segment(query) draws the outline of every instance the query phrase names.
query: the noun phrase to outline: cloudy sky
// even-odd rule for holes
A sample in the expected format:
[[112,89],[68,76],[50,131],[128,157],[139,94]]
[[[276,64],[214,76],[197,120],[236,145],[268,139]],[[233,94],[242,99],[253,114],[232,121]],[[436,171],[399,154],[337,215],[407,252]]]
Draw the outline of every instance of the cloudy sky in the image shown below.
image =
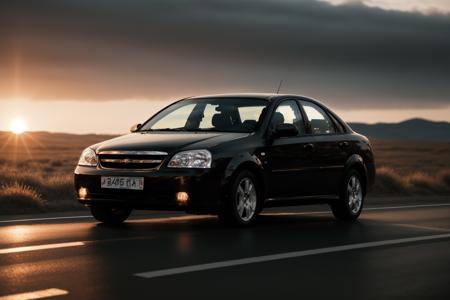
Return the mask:
[[281,92],[307,95],[325,102],[349,121],[399,121],[413,117],[450,121],[450,0],[326,0],[202,0],[120,1],[114,0],[40,1],[2,0],[0,4],[0,130],[7,130],[11,117],[25,118],[30,130],[81,132],[124,132],[131,124],[140,122],[171,101],[191,95],[232,92],[273,92],[280,80],[285,80]]

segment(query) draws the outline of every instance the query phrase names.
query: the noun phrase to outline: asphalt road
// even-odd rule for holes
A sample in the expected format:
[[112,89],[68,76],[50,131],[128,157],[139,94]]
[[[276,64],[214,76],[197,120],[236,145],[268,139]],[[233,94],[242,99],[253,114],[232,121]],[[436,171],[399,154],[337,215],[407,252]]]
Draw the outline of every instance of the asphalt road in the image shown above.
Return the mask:
[[34,299],[51,296],[55,299],[286,299],[344,299],[450,299],[450,198],[432,199],[398,199],[369,201],[359,221],[352,223],[336,222],[326,206],[284,208],[267,211],[254,227],[245,229],[226,228],[215,217],[177,214],[137,214],[123,226],[114,228],[96,223],[83,212],[54,216],[17,217],[0,218],[0,299]]

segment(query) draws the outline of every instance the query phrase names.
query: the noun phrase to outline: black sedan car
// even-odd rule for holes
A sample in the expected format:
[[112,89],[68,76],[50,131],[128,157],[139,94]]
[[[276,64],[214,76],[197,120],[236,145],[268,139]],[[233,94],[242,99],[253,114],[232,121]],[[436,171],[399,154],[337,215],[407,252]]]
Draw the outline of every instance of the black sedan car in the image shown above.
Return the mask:
[[183,210],[189,213],[216,214],[224,221],[238,225],[250,225],[264,207],[322,203],[330,205],[333,213],[338,219],[353,220],[359,216],[363,207],[366,193],[373,183],[375,175],[374,159],[371,146],[367,138],[355,132],[333,112],[317,101],[302,96],[270,94],[242,94],[193,97],[177,101],[160,111],[144,123],[133,126],[130,134],[122,136],[93,145],[83,151],[75,171],[75,187],[80,202],[90,207],[93,216],[101,222],[115,224],[123,222],[133,209],[170,210]]

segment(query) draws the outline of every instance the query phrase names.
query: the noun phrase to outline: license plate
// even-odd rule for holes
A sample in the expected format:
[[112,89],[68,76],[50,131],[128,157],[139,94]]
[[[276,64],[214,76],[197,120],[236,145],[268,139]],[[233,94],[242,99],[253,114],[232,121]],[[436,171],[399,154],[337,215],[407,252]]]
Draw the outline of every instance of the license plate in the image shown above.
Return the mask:
[[144,178],[142,177],[130,177],[108,176],[102,176],[101,179],[101,188],[118,189],[142,190],[144,189]]

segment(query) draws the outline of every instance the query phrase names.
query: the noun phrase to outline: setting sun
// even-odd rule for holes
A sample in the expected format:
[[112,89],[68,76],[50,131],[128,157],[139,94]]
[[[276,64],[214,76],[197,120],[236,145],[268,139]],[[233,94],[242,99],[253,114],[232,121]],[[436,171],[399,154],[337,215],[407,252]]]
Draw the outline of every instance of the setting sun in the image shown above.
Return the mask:
[[26,121],[20,118],[16,118],[12,120],[10,124],[10,131],[16,134],[21,134],[26,131]]

